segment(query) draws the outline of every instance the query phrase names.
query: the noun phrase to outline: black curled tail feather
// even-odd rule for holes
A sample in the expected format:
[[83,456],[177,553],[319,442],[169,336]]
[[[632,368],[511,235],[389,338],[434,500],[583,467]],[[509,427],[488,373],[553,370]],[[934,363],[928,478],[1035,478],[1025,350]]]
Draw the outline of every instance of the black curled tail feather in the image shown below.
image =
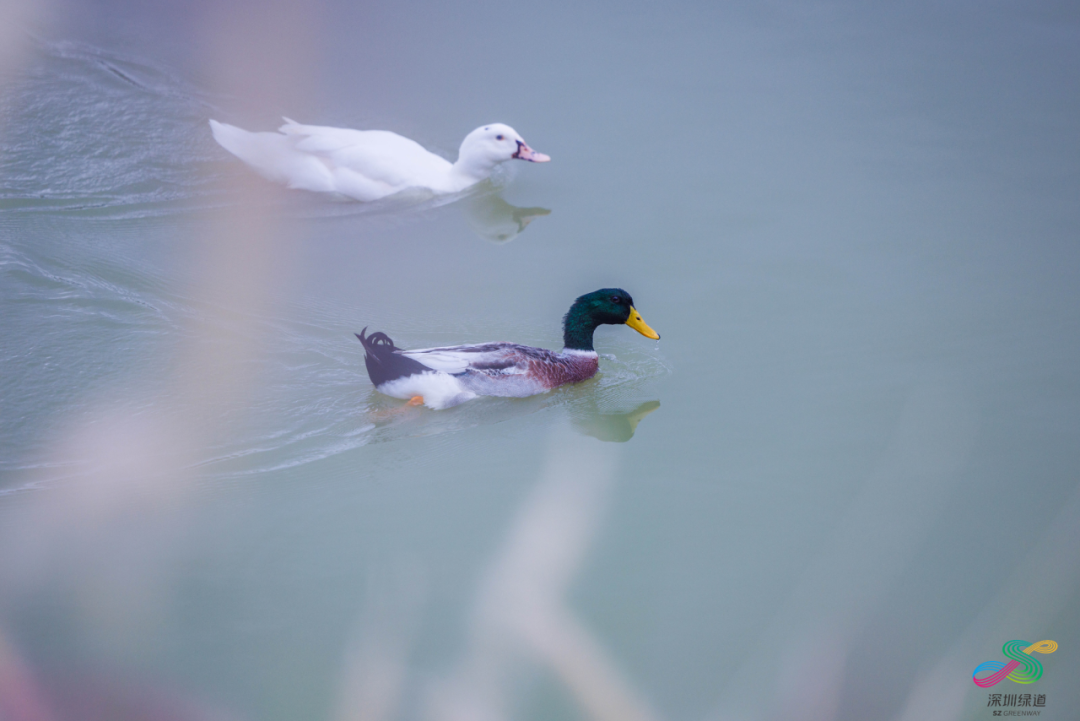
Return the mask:
[[369,336],[365,336],[367,326],[359,334],[355,334],[364,346],[366,351],[371,352],[375,346],[386,346],[388,351],[393,351],[402,350],[395,346],[392,340],[384,332],[374,332]]
[[365,363],[371,382],[377,387],[392,380],[432,370],[415,360],[400,354],[400,350],[386,334],[381,332],[373,332],[370,336],[366,335],[366,326],[360,334],[355,334],[365,348]]

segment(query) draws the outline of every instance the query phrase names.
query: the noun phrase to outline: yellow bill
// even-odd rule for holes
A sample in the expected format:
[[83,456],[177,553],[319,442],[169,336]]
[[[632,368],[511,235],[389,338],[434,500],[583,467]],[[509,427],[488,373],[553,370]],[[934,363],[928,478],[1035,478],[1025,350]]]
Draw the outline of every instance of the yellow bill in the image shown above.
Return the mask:
[[661,336],[646,324],[639,313],[631,306],[630,311],[630,315],[626,322],[627,325],[647,338],[659,340]]

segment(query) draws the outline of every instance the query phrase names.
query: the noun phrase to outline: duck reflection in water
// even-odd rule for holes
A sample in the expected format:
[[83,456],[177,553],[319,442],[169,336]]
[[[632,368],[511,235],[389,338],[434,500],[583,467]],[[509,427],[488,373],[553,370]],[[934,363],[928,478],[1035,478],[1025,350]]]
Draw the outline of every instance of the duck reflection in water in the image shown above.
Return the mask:
[[582,434],[596,438],[602,441],[622,443],[628,441],[633,437],[638,425],[643,418],[660,407],[659,400],[652,400],[640,404],[631,411],[624,413],[601,413],[595,401],[591,403],[581,412],[572,412],[572,420],[575,428]]
[[495,243],[506,243],[517,237],[536,218],[550,214],[552,210],[540,207],[519,207],[512,205],[502,198],[501,193],[495,192],[467,197],[462,203],[463,212],[467,222],[474,232],[482,238]]
[[371,423],[364,432],[377,431],[381,440],[387,440],[402,432],[411,435],[436,435],[484,425],[490,425],[534,414],[552,406],[563,406],[576,433],[606,442],[625,443],[633,437],[641,420],[661,406],[658,400],[643,402],[626,412],[601,411],[599,403],[595,399],[566,401],[565,397],[560,395],[519,399],[489,398],[488,402],[471,408],[455,408],[454,412],[437,414],[425,413],[421,407],[393,403],[373,392],[366,420]]

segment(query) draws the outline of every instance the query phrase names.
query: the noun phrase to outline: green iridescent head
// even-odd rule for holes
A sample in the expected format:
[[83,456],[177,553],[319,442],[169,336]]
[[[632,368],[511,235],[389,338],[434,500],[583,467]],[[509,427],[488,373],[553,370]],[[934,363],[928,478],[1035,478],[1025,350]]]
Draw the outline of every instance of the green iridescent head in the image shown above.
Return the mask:
[[593,333],[600,324],[626,324],[648,338],[659,339],[659,335],[646,324],[634,307],[632,298],[626,291],[616,288],[608,288],[595,291],[577,298],[563,319],[564,331],[564,345],[566,349],[588,351],[593,351]]

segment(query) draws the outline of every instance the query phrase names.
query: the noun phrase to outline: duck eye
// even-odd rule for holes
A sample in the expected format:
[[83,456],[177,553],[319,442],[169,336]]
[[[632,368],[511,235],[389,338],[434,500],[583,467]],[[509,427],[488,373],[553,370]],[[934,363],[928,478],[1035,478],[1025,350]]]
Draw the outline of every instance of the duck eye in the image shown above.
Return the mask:
[[617,304],[621,303],[621,298],[616,296],[611,297],[612,302]]
[[496,139],[500,141],[504,140],[504,135],[500,135],[502,134],[496,136]]

